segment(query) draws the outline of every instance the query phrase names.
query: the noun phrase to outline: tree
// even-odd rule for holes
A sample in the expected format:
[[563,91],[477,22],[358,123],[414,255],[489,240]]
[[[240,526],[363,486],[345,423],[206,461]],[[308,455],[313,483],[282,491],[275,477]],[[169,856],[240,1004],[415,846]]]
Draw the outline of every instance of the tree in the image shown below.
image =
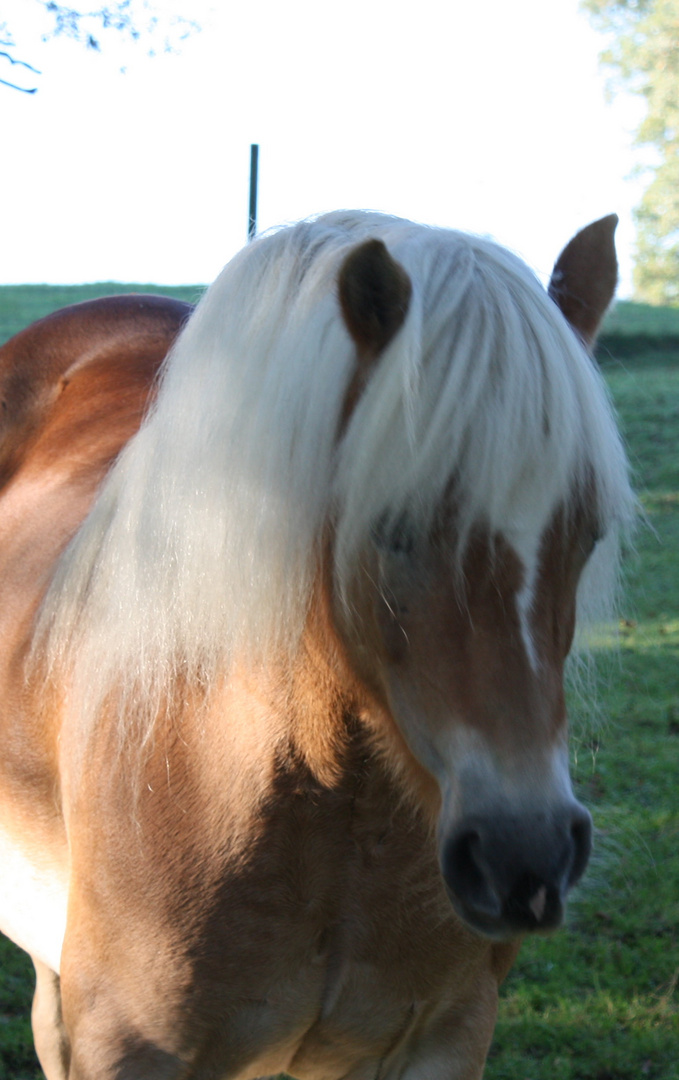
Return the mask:
[[[13,68],[18,68],[22,71],[29,71],[37,75],[41,73],[27,62],[17,59],[7,50],[13,48],[14,44],[5,22],[0,25],[0,61],[5,61]],[[36,93],[36,87],[27,88],[7,79],[0,78],[0,85],[29,94]]]
[[679,305],[679,0],[583,0],[583,6],[590,15],[595,26],[609,35],[610,45],[602,54],[602,61],[615,72],[613,84],[641,95],[646,101],[646,112],[636,134],[637,145],[651,149],[652,159],[648,166],[650,182],[635,213],[637,229],[637,256],[634,274],[635,292],[639,299],[656,304]]
[[[76,8],[51,0],[33,0],[45,10],[47,22],[43,40],[61,36],[69,37],[90,49],[101,51],[103,41],[113,35],[122,36],[133,42],[146,41],[148,54],[154,56],[158,51],[173,52],[183,40],[199,29],[197,22],[182,15],[159,11],[152,0],[112,0],[92,10]],[[26,61],[13,55],[15,43],[7,23],[0,24],[0,59],[14,70],[29,71],[39,76],[39,71]],[[37,88],[20,85],[15,79],[0,79],[0,84],[25,93],[35,93]]]

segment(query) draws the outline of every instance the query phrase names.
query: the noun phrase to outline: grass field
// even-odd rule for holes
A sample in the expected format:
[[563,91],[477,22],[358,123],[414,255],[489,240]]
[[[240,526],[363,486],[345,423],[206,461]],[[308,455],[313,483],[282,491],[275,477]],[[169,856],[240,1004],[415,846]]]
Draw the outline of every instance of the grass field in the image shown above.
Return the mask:
[[[205,289],[205,285],[173,286],[159,286],[151,284],[124,284],[113,282],[101,282],[92,284],[67,286],[37,285],[0,286],[0,344],[32,322],[61,307],[106,295],[134,292],[167,294],[195,304]],[[614,307],[606,318],[600,341],[599,353],[605,359],[610,357],[638,359],[640,355],[679,353],[679,308],[657,308],[647,305],[628,302],[622,302]]]
[[197,302],[206,286],[158,286],[150,284],[123,284],[110,282],[71,286],[35,285],[0,286],[0,344],[29,324],[62,307],[103,296],[130,292],[165,294],[193,303]]
[[[600,635],[594,650],[600,668],[597,695],[598,723],[574,721],[573,768],[579,793],[595,815],[596,853],[588,878],[572,908],[568,925],[553,937],[528,941],[504,989],[499,1022],[485,1080],[679,1080],[679,679],[679,313],[622,304],[609,322],[601,353],[606,374],[620,416],[648,525],[639,531],[636,553],[627,558],[627,580],[619,623]],[[31,1080],[40,1075],[32,1051],[28,1016],[32,986],[30,962],[4,939],[0,939],[0,1080]],[[0,341],[11,319],[6,317],[7,299],[0,288]],[[47,311],[34,309],[28,319]],[[673,351],[662,351],[669,340]]]
[[620,623],[598,641],[600,723],[584,732],[573,740],[573,768],[580,794],[594,814],[597,853],[566,927],[552,938],[527,942],[505,987],[500,1020],[486,1075],[488,1080],[677,1080],[679,1076],[679,681],[679,353],[606,364],[607,379],[618,408],[648,526],[639,530],[636,553],[627,560],[627,580]]

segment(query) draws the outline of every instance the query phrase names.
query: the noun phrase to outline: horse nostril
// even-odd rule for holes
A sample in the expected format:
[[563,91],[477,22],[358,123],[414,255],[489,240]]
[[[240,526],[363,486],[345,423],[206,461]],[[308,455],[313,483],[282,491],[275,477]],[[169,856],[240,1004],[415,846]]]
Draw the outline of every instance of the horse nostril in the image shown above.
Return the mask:
[[488,872],[483,855],[483,842],[480,833],[473,828],[452,837],[445,849],[442,868],[445,881],[451,891],[477,911],[493,917],[498,916],[501,910],[501,903],[492,885],[492,875]]
[[455,877],[472,883],[479,884],[482,876],[475,854],[479,850],[480,840],[479,834],[475,831],[470,831],[456,838],[448,848],[448,862],[454,870]]

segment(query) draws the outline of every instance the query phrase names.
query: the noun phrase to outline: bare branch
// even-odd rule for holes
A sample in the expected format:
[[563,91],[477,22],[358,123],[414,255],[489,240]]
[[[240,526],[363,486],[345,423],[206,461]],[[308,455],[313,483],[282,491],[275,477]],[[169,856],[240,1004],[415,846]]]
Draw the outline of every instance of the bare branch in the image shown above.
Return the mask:
[[37,87],[29,88],[22,87],[18,85],[8,81],[0,78],[0,85],[2,85],[20,92],[28,94],[35,94],[37,90]]
[[[83,44],[86,49],[101,51],[101,43],[106,35],[118,35],[132,42],[147,40],[150,44],[148,55],[152,57],[159,52],[175,53],[182,42],[201,29],[197,21],[178,14],[168,13],[161,0],[93,0],[101,5],[83,9],[53,0],[35,0],[45,11],[52,21],[52,27],[43,34],[43,42],[62,35]],[[15,44],[6,21],[0,21],[0,49],[15,49]],[[30,64],[14,58],[9,52],[0,51],[0,59],[29,70],[37,75],[42,74]],[[0,84],[33,95],[37,88],[28,88],[0,78]]]
[[[16,66],[27,69],[37,75],[42,73],[30,64],[22,60],[17,59],[5,50],[14,47],[14,43],[11,39],[0,40],[0,46],[4,47],[0,52],[0,58],[9,62],[12,66]],[[7,80],[0,78],[0,84],[23,93],[30,94],[36,93],[37,87],[28,88]],[[2,29],[6,30],[4,23]]]
[[[26,68],[36,74],[41,74],[41,72],[25,61],[19,60],[13,57],[8,53],[4,51],[0,51],[0,57],[6,58],[12,65],[18,65]],[[0,42],[3,45],[9,45],[12,43],[6,42]]]

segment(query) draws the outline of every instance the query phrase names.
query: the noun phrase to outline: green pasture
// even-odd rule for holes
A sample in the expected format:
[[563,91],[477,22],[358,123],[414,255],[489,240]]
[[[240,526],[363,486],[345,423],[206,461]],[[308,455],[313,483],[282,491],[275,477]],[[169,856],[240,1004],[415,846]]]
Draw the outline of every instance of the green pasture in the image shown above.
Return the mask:
[[[135,292],[164,294],[195,303],[205,289],[205,285],[171,286],[109,282],[80,285],[22,285],[0,286],[0,344],[32,322],[61,307],[106,295]],[[679,352],[679,308],[660,308],[629,302],[622,302],[614,307],[606,319],[599,345],[599,354],[606,360],[611,357],[628,359],[651,353],[660,354]]]
[[[528,940],[504,987],[497,1029],[485,1080],[679,1080],[679,683],[679,312],[621,303],[607,322],[599,354],[619,414],[646,520],[626,558],[626,579],[619,623],[600,632],[592,650],[598,669],[595,709],[576,694],[571,711],[588,714],[585,720],[574,716],[573,769],[579,793],[593,812],[596,830],[595,853],[587,878],[571,908],[568,924],[552,937]],[[0,1080],[33,1080],[40,1075],[32,1050],[29,1018],[32,978],[30,962],[5,939],[0,939]],[[36,287],[0,288],[0,340],[57,305],[112,291],[164,291],[194,300],[201,289],[170,290],[114,285],[63,289]]]
[[[505,986],[497,1031],[485,1080],[678,1080],[679,1072],[679,694],[679,350],[663,354],[650,345],[643,356],[616,361],[609,355],[603,366],[620,417],[645,518],[626,560],[626,579],[619,623],[600,634],[593,647],[598,669],[596,720],[574,718],[573,769],[580,796],[592,811],[596,827],[595,854],[586,880],[573,904],[567,926],[550,939],[527,941]],[[583,708],[576,699],[571,711]]]
[[159,286],[151,284],[122,284],[115,281],[82,285],[22,285],[0,286],[0,344],[31,323],[62,307],[103,296],[125,293],[151,293],[168,295],[193,303],[197,302],[206,286]]

